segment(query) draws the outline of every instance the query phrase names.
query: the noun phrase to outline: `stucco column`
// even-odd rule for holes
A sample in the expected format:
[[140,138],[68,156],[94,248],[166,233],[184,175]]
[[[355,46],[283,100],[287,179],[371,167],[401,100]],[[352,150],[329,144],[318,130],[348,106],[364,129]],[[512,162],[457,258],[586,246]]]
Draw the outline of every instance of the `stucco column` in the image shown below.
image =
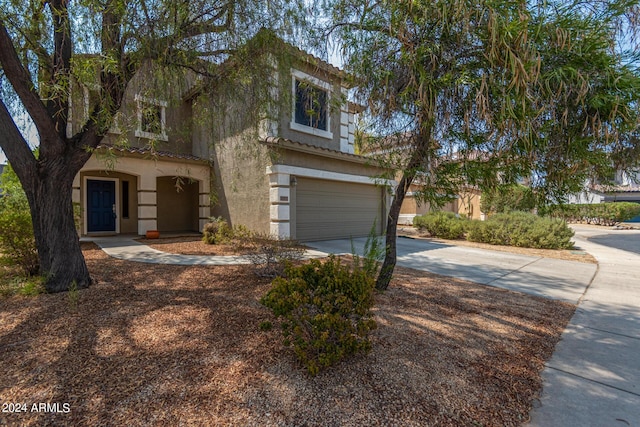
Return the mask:
[[199,180],[199,204],[198,208],[199,222],[199,231],[203,230],[206,223],[210,222],[211,212],[211,206],[210,185],[208,180]]
[[269,177],[270,189],[269,187],[270,213],[270,233],[280,239],[290,239],[291,233],[290,200],[291,194],[290,190],[291,178],[290,174],[282,173],[270,173]]
[[157,230],[157,184],[155,174],[142,174],[138,181],[138,235],[145,235],[147,230]]

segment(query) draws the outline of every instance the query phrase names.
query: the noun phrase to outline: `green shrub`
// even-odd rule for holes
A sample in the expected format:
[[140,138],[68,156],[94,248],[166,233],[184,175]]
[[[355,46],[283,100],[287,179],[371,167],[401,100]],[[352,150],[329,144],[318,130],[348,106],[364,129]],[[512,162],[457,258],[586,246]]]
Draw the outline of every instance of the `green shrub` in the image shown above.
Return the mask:
[[36,275],[32,276],[24,276],[17,272],[12,273],[10,269],[9,271],[3,271],[0,275],[0,297],[10,297],[16,295],[24,296],[26,297],[35,296],[46,292],[45,285],[45,277]]
[[532,211],[536,206],[536,200],[535,195],[530,187],[518,184],[511,184],[497,187],[490,191],[483,191],[480,204],[481,212],[494,213],[507,213],[513,211]]
[[285,272],[286,278],[278,277],[273,281],[271,290],[261,299],[261,303],[272,310],[275,316],[283,318],[282,327],[285,346],[293,346],[295,354],[312,375],[334,364],[352,354],[370,351],[371,345],[368,336],[369,332],[377,326],[370,313],[374,298],[374,279],[362,269],[356,266],[352,269],[342,264],[339,259],[332,256],[324,263],[314,259],[305,265],[296,267],[288,266]]
[[211,218],[210,222],[206,223],[203,228],[203,242],[207,244],[220,244],[228,242],[233,237],[233,229],[229,225],[227,221],[220,217]]
[[254,235],[245,225],[235,225],[231,227],[226,220],[221,217],[210,218],[210,222],[206,223],[203,229],[203,242],[207,244],[227,244],[232,243],[235,241],[240,241],[252,239]]
[[544,213],[550,217],[561,218],[568,222],[579,223],[585,223],[610,226],[631,219],[640,214],[640,204],[631,202],[606,202],[608,203],[588,204],[573,204],[555,205],[544,208]]
[[13,170],[8,166],[2,175],[0,187],[4,195],[0,199],[0,260],[6,264],[19,266],[28,276],[37,274],[39,270],[39,260],[34,235],[31,216],[27,199]]
[[374,222],[369,232],[363,250],[363,256],[361,257],[357,254],[353,240],[351,240],[351,252],[353,259],[354,266],[363,270],[368,275],[371,277],[377,277],[378,271],[383,260],[386,254],[386,248],[382,239],[377,236],[377,221],[374,220]]
[[504,245],[522,247],[550,249],[567,249],[574,246],[570,239],[574,233],[563,220],[542,217],[526,212],[512,212],[493,215],[485,221],[473,221],[468,228],[467,237],[469,241],[479,242],[497,245]]
[[433,212],[420,216],[413,217],[414,226],[421,230],[425,230],[433,237],[438,237],[451,240],[463,238],[468,226],[468,220],[461,218],[450,212]]

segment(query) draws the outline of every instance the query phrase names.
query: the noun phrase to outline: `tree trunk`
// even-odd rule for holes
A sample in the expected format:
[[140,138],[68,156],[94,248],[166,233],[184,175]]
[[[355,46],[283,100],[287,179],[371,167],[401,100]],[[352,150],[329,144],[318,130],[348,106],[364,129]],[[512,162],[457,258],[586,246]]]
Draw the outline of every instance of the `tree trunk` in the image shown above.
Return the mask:
[[428,157],[428,151],[431,140],[431,133],[433,126],[432,121],[427,121],[428,125],[420,127],[421,131],[417,134],[416,144],[411,153],[408,163],[402,172],[402,177],[395,191],[393,200],[387,220],[386,239],[386,247],[385,258],[381,267],[380,272],[376,281],[376,289],[383,291],[387,289],[390,283],[397,260],[397,225],[401,209],[405,196],[416,176],[418,171],[424,167],[425,161]]
[[415,172],[404,172],[399,184],[396,188],[389,214],[387,219],[386,238],[386,248],[385,257],[376,282],[376,289],[383,291],[387,289],[392,278],[393,273],[397,260],[397,225],[401,208],[403,202],[409,187],[415,176]]
[[46,174],[35,179],[32,188],[25,188],[30,204],[36,242],[40,263],[40,272],[46,279],[45,285],[47,292],[53,293],[67,291],[72,284],[78,289],[87,288],[92,282],[80,246],[79,240],[74,221],[72,198],[72,186],[75,168],[61,162],[55,166],[49,165]]

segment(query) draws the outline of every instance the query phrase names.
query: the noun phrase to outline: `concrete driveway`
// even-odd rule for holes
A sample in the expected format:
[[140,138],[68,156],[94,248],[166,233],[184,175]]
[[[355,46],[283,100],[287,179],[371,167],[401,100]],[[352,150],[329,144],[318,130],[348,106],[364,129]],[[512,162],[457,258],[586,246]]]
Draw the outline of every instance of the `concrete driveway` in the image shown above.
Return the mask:
[[[479,283],[532,294],[539,296],[561,300],[577,304],[593,278],[598,266],[591,264],[528,256],[497,251],[435,243],[423,240],[399,237],[397,241],[398,265],[443,275],[456,277]],[[306,243],[310,247],[326,253],[343,254],[351,254],[351,241],[347,239]],[[367,238],[354,238],[353,243],[357,253],[361,255]]]

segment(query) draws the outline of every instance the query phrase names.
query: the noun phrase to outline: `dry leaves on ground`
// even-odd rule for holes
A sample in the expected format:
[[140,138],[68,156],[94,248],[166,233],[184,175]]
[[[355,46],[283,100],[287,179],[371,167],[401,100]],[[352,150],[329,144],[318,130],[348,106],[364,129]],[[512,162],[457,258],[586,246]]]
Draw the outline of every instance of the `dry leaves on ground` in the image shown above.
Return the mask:
[[3,355],[3,372],[0,378],[0,403],[69,403],[69,413],[0,413],[0,425],[42,426],[46,425],[79,426],[227,425],[346,426],[377,425],[451,426],[470,425],[522,425],[541,387],[540,373],[575,308],[571,305],[401,268],[388,291],[376,297],[375,316],[379,326],[373,333],[373,351],[311,378],[297,362],[291,350],[282,347],[279,330],[259,331],[259,323],[272,319],[270,312],[257,302],[270,286],[243,267],[172,266],[141,264],[112,259],[91,244],[83,244],[84,254],[97,284],[79,292],[79,302],[75,307],[67,294],[45,295],[33,298],[14,297],[0,301],[0,351]]

